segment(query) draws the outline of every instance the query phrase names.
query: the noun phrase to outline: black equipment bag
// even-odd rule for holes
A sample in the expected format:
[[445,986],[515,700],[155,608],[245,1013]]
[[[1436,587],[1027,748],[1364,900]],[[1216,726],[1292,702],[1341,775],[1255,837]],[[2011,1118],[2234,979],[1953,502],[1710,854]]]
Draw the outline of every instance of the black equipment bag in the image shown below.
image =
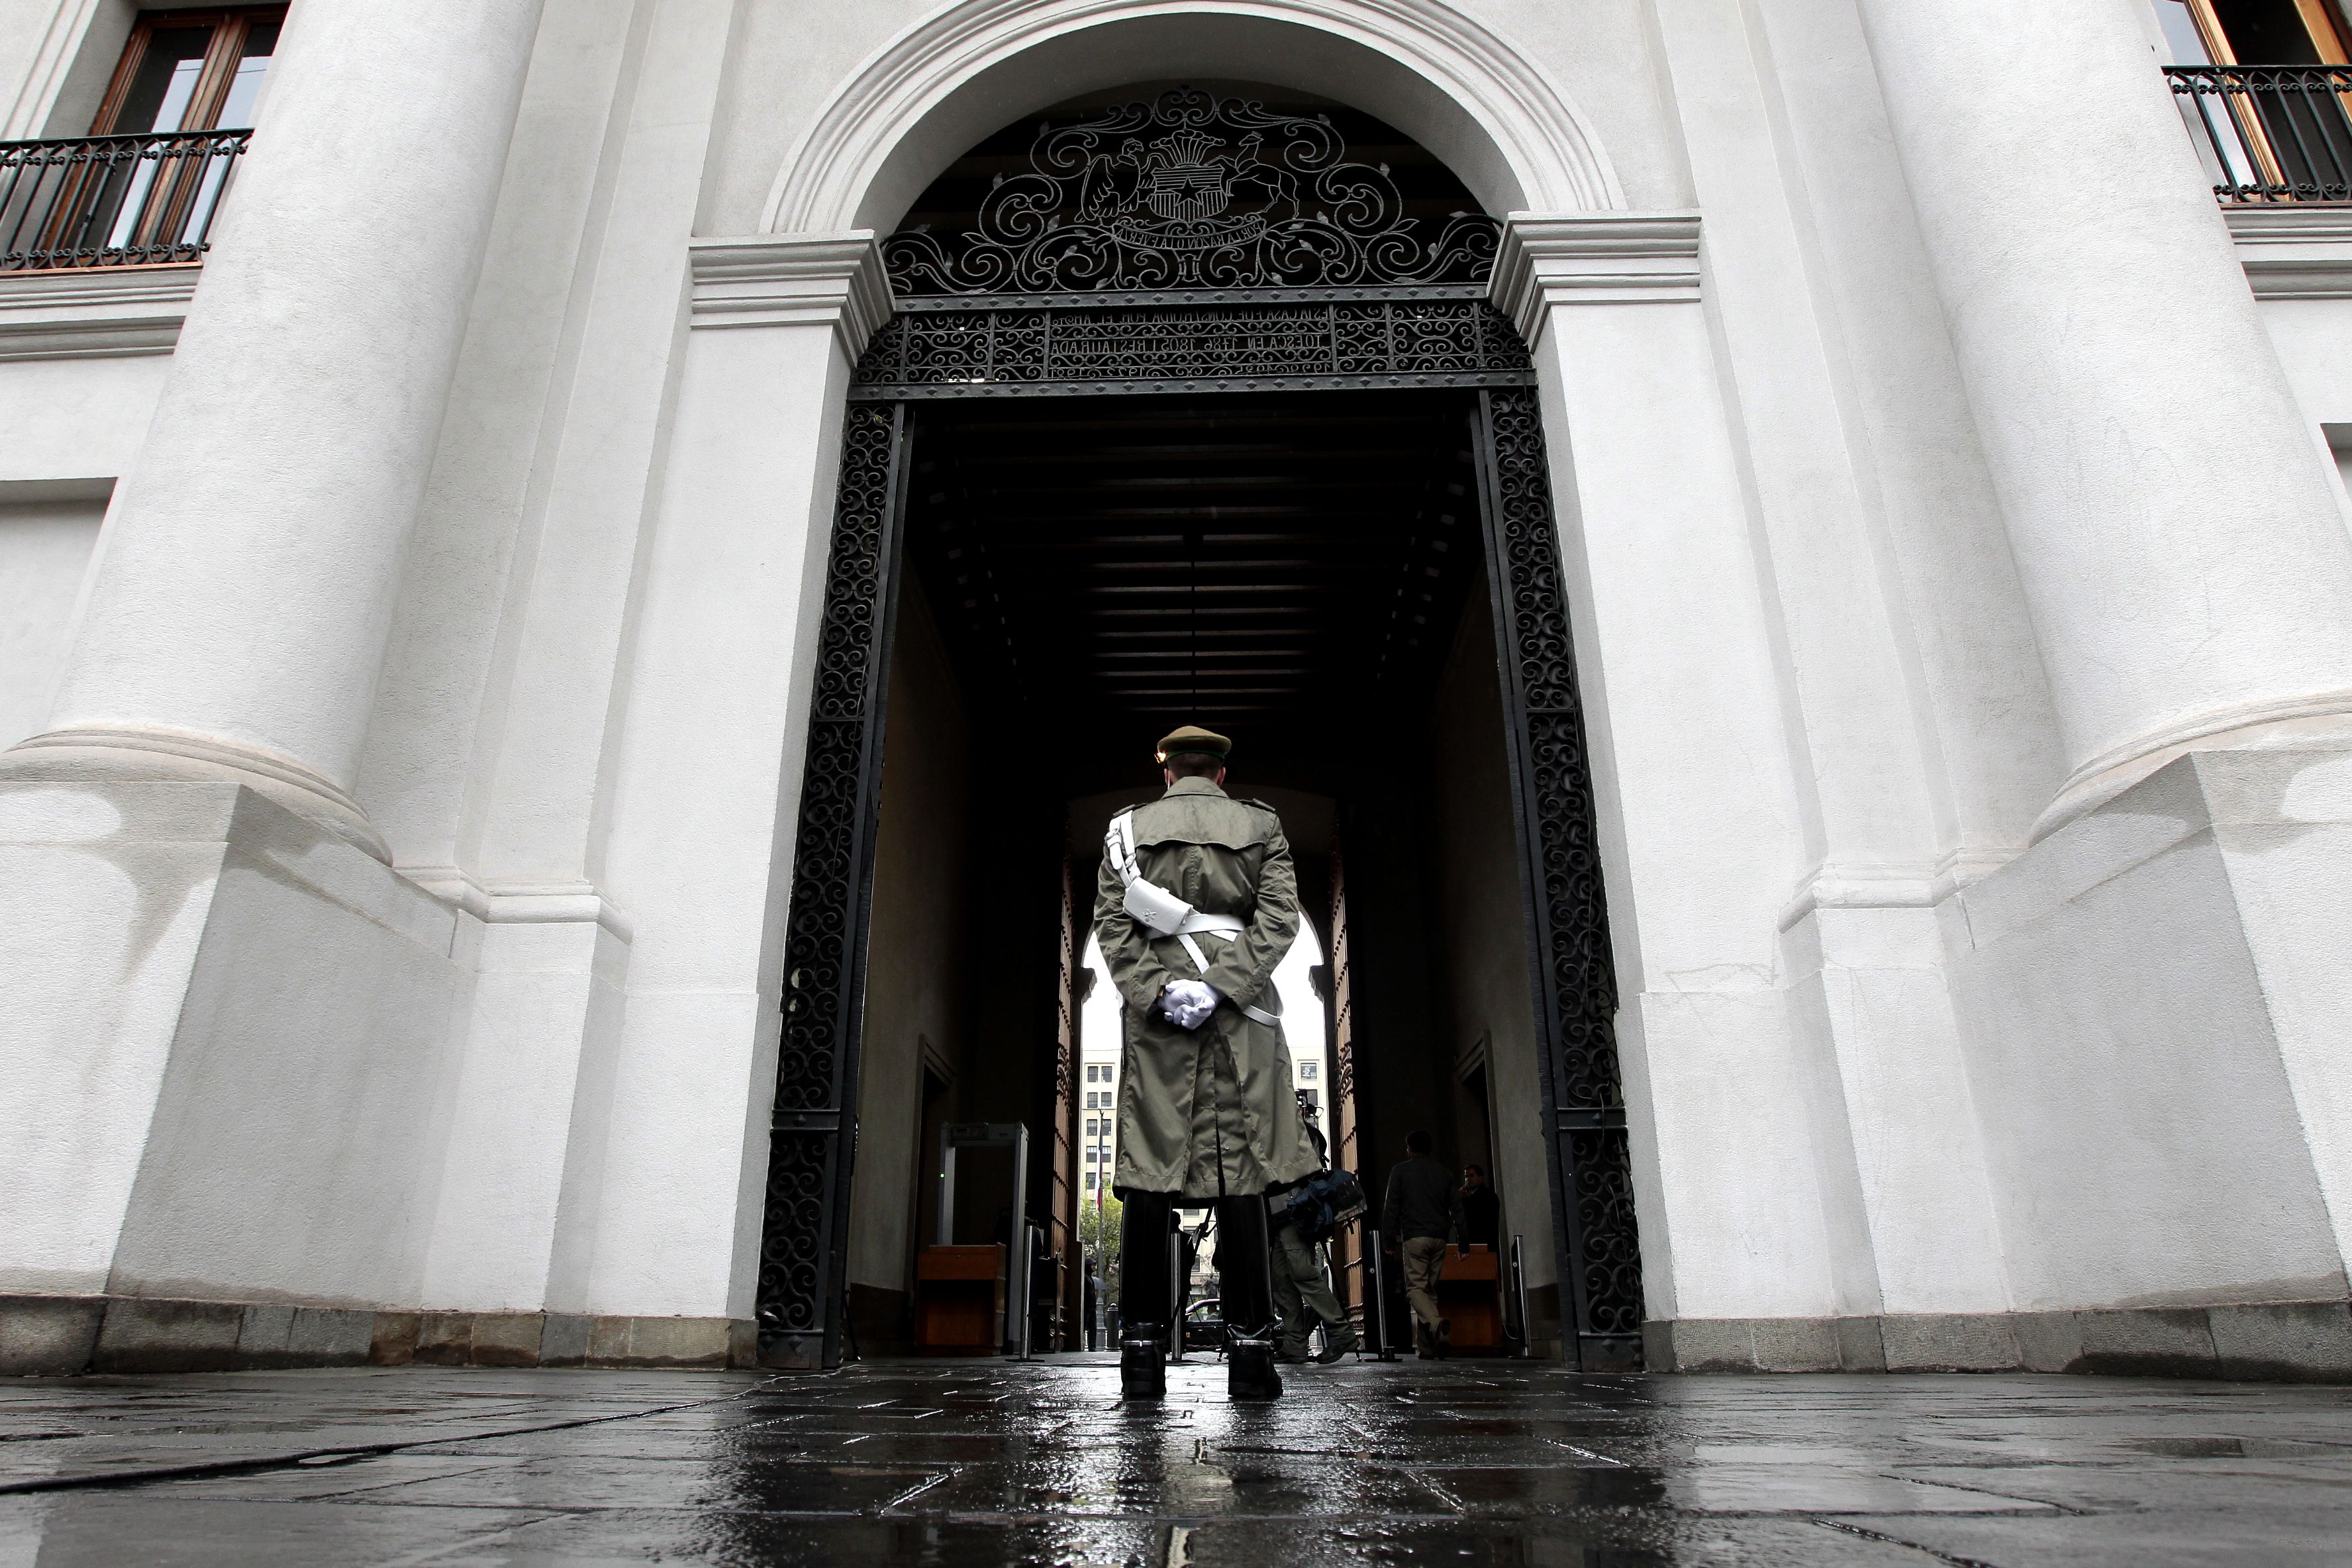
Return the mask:
[[1271,1219],[1273,1226],[1291,1225],[1308,1243],[1321,1242],[1332,1235],[1339,1226],[1363,1215],[1369,1207],[1362,1186],[1355,1173],[1343,1170],[1328,1170],[1315,1174],[1270,1200]]

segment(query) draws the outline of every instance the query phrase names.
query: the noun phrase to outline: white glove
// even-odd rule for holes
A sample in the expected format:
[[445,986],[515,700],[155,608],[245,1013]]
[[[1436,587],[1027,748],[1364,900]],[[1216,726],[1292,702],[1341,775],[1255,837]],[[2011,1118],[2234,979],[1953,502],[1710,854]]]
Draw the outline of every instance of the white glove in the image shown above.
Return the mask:
[[1180,980],[1170,983],[1163,990],[1159,1000],[1159,1009],[1177,1026],[1189,1030],[1197,1029],[1213,1015],[1221,998],[1219,993],[1203,982],[1192,980]]

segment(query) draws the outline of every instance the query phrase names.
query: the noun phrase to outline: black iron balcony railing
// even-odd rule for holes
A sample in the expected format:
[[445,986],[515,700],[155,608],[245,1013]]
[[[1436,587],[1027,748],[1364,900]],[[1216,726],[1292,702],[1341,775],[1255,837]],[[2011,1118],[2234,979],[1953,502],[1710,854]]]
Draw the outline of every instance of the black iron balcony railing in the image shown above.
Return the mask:
[[2227,203],[2352,202],[2352,66],[2166,66],[2166,72],[2218,197]]
[[89,268],[190,262],[200,258],[238,160],[253,133],[246,129],[122,135],[0,143],[0,271]]

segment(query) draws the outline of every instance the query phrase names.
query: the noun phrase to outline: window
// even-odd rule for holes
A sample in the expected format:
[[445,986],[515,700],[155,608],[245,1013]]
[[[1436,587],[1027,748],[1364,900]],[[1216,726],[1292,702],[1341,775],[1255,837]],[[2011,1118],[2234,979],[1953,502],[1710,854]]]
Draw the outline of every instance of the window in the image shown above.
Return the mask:
[[249,127],[284,16],[283,6],[213,12],[163,12],[145,15],[134,28],[91,130],[93,134],[161,133]]
[[54,143],[0,161],[0,226],[9,235],[0,263],[5,269],[182,265],[201,259],[237,157],[242,154],[285,11],[278,7],[153,13],[136,22],[90,126],[91,142]]
[[2166,69],[2188,129],[2220,196],[2226,201],[2342,201],[2352,198],[2352,51],[2339,0],[2152,0],[2163,36]]
[[1100,1067],[1096,1064],[1088,1064],[1086,1068],[1087,1074],[1087,1081],[1092,1083],[1099,1081]]
[[1085,1174],[1085,1190],[1090,1193],[1097,1191],[1098,1179],[1096,1173],[1089,1172]]
[[1297,1077],[1303,1081],[1312,1081],[1318,1079],[1319,1065],[1316,1060],[1301,1060],[1297,1065]]
[[1090,1164],[1098,1164],[1100,1161],[1100,1151],[1095,1147],[1089,1146],[1085,1152],[1085,1163]]
[[1305,1097],[1306,1103],[1311,1107],[1319,1108],[1318,1089],[1309,1088],[1297,1091]]

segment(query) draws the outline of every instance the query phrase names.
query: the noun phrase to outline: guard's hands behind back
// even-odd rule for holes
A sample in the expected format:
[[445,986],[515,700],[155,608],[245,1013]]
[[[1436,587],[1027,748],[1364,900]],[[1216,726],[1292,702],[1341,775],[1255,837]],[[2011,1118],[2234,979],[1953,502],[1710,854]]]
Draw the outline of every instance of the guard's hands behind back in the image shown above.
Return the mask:
[[1179,980],[1169,983],[1163,989],[1158,1002],[1159,1011],[1179,1027],[1189,1030],[1198,1029],[1213,1015],[1220,999],[1219,993],[1203,982],[1192,980]]

